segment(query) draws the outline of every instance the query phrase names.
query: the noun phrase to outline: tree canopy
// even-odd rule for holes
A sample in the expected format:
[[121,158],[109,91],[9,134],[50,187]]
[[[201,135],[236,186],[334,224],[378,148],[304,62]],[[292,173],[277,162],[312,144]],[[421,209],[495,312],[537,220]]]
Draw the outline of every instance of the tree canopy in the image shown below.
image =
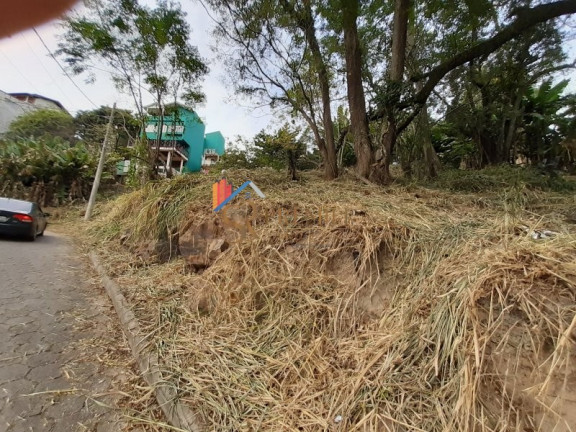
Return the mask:
[[[142,130],[146,119],[145,100],[151,95],[159,112],[163,114],[166,103],[181,100],[191,105],[203,101],[205,96],[201,89],[201,80],[208,72],[208,67],[199,54],[197,47],[190,43],[190,27],[179,3],[169,0],[158,0],[153,8],[142,4],[135,0],[87,0],[86,10],[70,17],[64,23],[65,30],[57,54],[61,56],[75,74],[86,74],[95,78],[94,60],[100,61],[112,70],[112,78],[118,89],[132,96]],[[158,158],[161,138],[159,133],[154,151],[146,145],[148,163],[148,174],[153,176]],[[159,129],[163,127],[161,115]]]
[[[435,175],[440,161],[434,139],[436,125],[440,119],[450,126],[451,143],[467,142],[476,154],[470,156],[476,166],[512,161],[518,152],[526,148],[525,110],[532,87],[571,66],[561,46],[567,35],[561,18],[576,13],[576,3],[568,0],[550,2],[532,1],[481,1],[415,2],[411,0],[397,0],[392,4],[378,0],[364,2],[344,0],[266,1],[206,0],[218,23],[215,33],[237,92],[257,102],[279,107],[310,128],[322,155],[326,176],[333,179],[338,173],[337,154],[346,141],[352,143],[358,176],[385,183],[392,179],[388,168],[394,159],[403,158],[406,171],[421,165],[426,175]],[[347,127],[337,127],[333,113],[335,101],[347,100],[349,120]]]
[[95,78],[94,60],[99,60],[112,69],[112,78],[119,89],[131,95],[139,115],[144,116],[143,100],[146,94],[152,95],[161,108],[168,98],[172,100],[179,98],[189,103],[202,101],[204,97],[200,87],[201,78],[209,71],[197,48],[190,43],[190,27],[186,20],[186,16],[178,3],[167,0],[158,0],[154,8],[140,4],[137,0],[124,0],[120,2],[111,0],[88,0],[86,4],[86,10],[67,19],[64,23],[65,32],[59,45],[58,53],[76,74],[86,73]]
[[[96,145],[100,147],[104,140],[106,128],[111,112],[111,108],[102,106],[94,110],[80,111],[76,114],[74,120],[77,137],[89,145]],[[135,142],[140,132],[140,124],[137,119],[130,111],[123,109],[116,109],[113,119],[114,135],[111,140],[115,148],[120,147],[124,147]]]
[[58,137],[69,141],[73,140],[75,133],[75,126],[73,117],[68,113],[60,110],[45,109],[31,111],[22,115],[12,122],[9,127],[6,138],[11,139],[22,139],[52,137]]

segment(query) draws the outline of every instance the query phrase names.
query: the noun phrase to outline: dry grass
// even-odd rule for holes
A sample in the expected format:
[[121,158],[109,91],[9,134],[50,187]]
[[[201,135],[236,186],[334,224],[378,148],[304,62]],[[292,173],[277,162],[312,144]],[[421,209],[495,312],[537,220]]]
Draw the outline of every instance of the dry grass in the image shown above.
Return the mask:
[[[276,218],[256,217],[255,233],[235,243],[201,274],[190,274],[182,259],[159,265],[145,265],[118,244],[117,238],[135,244],[178,226],[193,226],[214,218],[210,211],[210,181],[188,176],[154,185],[119,199],[106,208],[91,229],[92,247],[105,245],[102,255],[144,324],[173,381],[179,386],[181,399],[201,413],[209,431],[521,431],[573,430],[575,404],[566,396],[575,386],[576,239],[574,226],[563,222],[562,209],[574,205],[574,197],[513,188],[488,195],[461,195],[411,186],[382,189],[343,178],[331,184],[310,176],[300,183],[285,182],[270,172],[230,173],[235,185],[251,177],[267,195],[261,206],[267,213],[298,206],[297,218],[282,223]],[[537,241],[514,228],[521,223],[533,229],[546,228],[560,233],[553,240]],[[321,206],[330,217],[319,223],[317,215]]]
[[[100,406],[107,412],[106,420],[118,420],[114,430],[120,432],[164,432],[177,430],[166,424],[161,410],[156,400],[153,389],[148,386],[142,378],[126,341],[122,340],[122,331],[118,323],[112,306],[105,297],[97,295],[94,299],[91,310],[78,309],[67,313],[69,321],[74,322],[74,331],[82,337],[71,343],[65,351],[69,361],[62,368],[64,375],[71,380],[71,389],[57,390],[54,394],[73,391],[86,396],[86,408],[98,412]],[[79,229],[78,216],[84,213],[70,207],[57,216],[63,224],[59,226],[62,232],[67,232],[64,228],[74,226]],[[86,364],[97,366],[99,375],[97,386],[87,389],[85,382],[80,380],[77,371],[82,371]],[[92,285],[91,290],[95,293],[102,289],[99,278],[94,269],[89,271],[85,275],[88,284]],[[88,426],[80,425],[81,430],[89,430]],[[87,261],[83,267],[90,270],[90,265]]]

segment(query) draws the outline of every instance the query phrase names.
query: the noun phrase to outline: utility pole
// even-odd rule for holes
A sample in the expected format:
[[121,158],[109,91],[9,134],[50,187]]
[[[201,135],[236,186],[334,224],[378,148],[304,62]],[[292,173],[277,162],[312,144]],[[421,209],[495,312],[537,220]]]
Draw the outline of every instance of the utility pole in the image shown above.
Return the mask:
[[114,114],[116,107],[116,103],[114,103],[111,111],[107,127],[99,161],[88,204],[84,218],[87,222],[90,219],[95,202],[97,194],[101,179],[102,172],[104,167],[108,144],[113,124],[113,120]]

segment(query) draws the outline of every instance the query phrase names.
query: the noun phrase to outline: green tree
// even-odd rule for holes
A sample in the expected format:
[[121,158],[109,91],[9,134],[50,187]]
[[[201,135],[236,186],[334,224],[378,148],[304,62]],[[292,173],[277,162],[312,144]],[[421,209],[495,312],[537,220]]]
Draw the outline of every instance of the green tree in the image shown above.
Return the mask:
[[[385,156],[375,167],[371,174],[375,180],[386,182],[390,180],[389,167],[398,138],[418,116],[433,92],[439,84],[450,72],[479,58],[490,56],[508,42],[519,37],[540,24],[556,17],[576,12],[576,3],[571,1],[560,1],[528,7],[512,8],[504,21],[494,26],[493,21],[483,16],[484,22],[478,19],[478,10],[494,11],[492,2],[478,7],[469,2],[430,3],[441,13],[455,11],[459,19],[446,21],[434,22],[445,27],[436,33],[439,38],[449,31],[458,35],[454,28],[454,23],[464,23],[463,28],[474,28],[466,44],[454,43],[454,36],[445,38],[454,44],[446,50],[446,43],[438,43],[439,49],[436,54],[432,55],[424,72],[407,77],[406,59],[410,45],[406,42],[411,17],[419,17],[423,10],[415,8],[409,0],[396,0],[391,32],[391,51],[383,94],[379,96],[380,101],[374,113],[364,118],[358,116],[357,120],[362,128],[366,118],[383,119],[381,142]],[[358,90],[354,99],[348,98],[361,111],[363,100]],[[359,168],[359,174],[366,175],[367,166],[363,163]],[[347,76],[358,75],[347,64]],[[358,55],[352,48],[361,44],[350,43],[352,54]],[[366,153],[371,150],[367,144],[361,150]],[[413,89],[409,82],[417,83]],[[353,22],[347,25],[353,30]],[[428,49],[434,49],[433,43]]]
[[[94,59],[101,60],[114,70],[113,78],[119,90],[126,91],[132,96],[142,128],[145,124],[146,114],[143,100],[145,92],[154,98],[159,113],[163,114],[166,103],[181,99],[190,104],[204,100],[204,95],[200,88],[200,80],[209,70],[195,47],[189,43],[190,27],[186,20],[186,15],[177,3],[165,0],[158,0],[154,8],[139,4],[137,0],[91,0],[86,3],[87,8],[85,12],[69,18],[64,22],[65,31],[58,53],[76,74],[88,72]],[[150,168],[154,167],[158,158],[161,133],[159,133],[155,151],[150,156]],[[157,130],[162,130],[163,125],[161,120]]]
[[[478,165],[497,164],[512,160],[515,153],[514,149],[522,123],[523,102],[525,94],[532,85],[547,76],[568,66],[563,64],[565,56],[562,50],[562,37],[557,23],[550,21],[533,28],[508,43],[492,55],[476,59],[465,67],[452,72],[445,81],[442,99],[447,118],[459,130],[473,141],[477,147]],[[480,31],[476,27],[457,30],[465,41],[470,40],[474,32]]]
[[45,109],[47,110],[35,110],[22,115],[10,124],[9,129],[6,135],[7,139],[22,139],[52,137],[59,137],[69,142],[74,142],[75,130],[74,119],[65,111]]
[[222,156],[218,164],[218,169],[241,168],[248,169],[253,167],[253,158],[252,145],[248,140],[241,136],[236,136],[234,141],[227,145],[226,152]]
[[339,106],[334,124],[335,124],[335,134],[338,138],[337,145],[338,165],[341,167],[348,167],[353,166],[357,163],[354,149],[354,145],[353,135],[350,131],[349,111],[343,106]]
[[271,167],[278,170],[287,169],[289,175],[292,180],[297,180],[297,170],[300,159],[306,154],[306,147],[300,138],[301,132],[286,125],[284,125],[274,133],[270,134],[264,131],[259,132],[254,138],[253,147],[253,165],[259,167]]
[[[558,17],[576,12],[576,2],[568,0],[542,3],[536,1],[506,2],[483,0],[479,2],[452,0],[445,2],[413,2],[409,0],[395,0],[393,9],[386,1],[374,0],[368,2],[333,0],[282,1],[278,3],[264,1],[242,2],[238,0],[212,0],[208,2],[219,15],[219,33],[233,48],[229,62],[233,67],[237,89],[275,104],[283,104],[306,121],[313,132],[327,168],[332,163],[326,158],[333,154],[344,136],[351,136],[354,144],[357,174],[386,184],[391,179],[389,169],[398,139],[417,120],[417,130],[428,129],[414,144],[413,158],[424,159],[429,176],[437,171],[437,162],[431,142],[430,119],[424,108],[434,103],[435,91],[441,85],[446,88],[446,78],[470,69],[484,71],[483,63],[497,66],[499,53],[511,42],[532,34],[525,45],[530,49],[538,45],[538,32],[543,24]],[[331,102],[340,95],[336,83],[345,82],[350,116],[350,135],[341,132],[340,139],[330,138]],[[505,153],[506,142],[513,115],[502,110],[494,114],[500,117],[499,131],[505,125],[504,132],[499,134],[497,153]],[[459,80],[472,85],[470,77]],[[334,139],[334,152],[327,146]]]
[[[77,138],[81,140],[90,146],[95,146],[100,147],[104,140],[106,129],[111,111],[110,107],[100,106],[102,107],[93,110],[79,111],[74,118]],[[114,135],[110,140],[114,148],[122,148],[136,141],[140,130],[140,124],[137,119],[130,111],[121,109],[116,109],[113,121],[114,130]]]
[[298,116],[311,130],[316,144],[322,155],[326,178],[332,179],[338,176],[333,121],[331,111],[334,90],[333,81],[334,71],[330,59],[322,49],[322,32],[318,20],[317,5],[312,1],[299,2],[292,0],[273,2],[262,0],[247,2],[240,0],[208,0],[207,2],[217,14],[217,27],[215,31],[222,53],[226,55],[228,68],[235,91],[239,94],[269,105],[273,108],[280,108]]
[[[118,163],[126,160],[137,161],[139,165],[147,166],[149,157],[147,145],[143,150],[138,138],[141,130],[140,122],[130,111],[116,108],[113,119],[113,126],[109,140],[108,152],[106,162],[106,172],[112,176],[116,175]],[[93,110],[79,111],[74,119],[76,127],[76,135],[95,155],[99,155],[104,139],[111,112],[111,107],[102,106]]]

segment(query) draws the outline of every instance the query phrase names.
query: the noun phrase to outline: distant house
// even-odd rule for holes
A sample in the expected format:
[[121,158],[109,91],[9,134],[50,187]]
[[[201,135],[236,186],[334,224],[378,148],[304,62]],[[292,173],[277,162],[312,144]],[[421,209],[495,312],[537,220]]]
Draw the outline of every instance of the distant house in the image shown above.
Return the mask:
[[7,132],[11,123],[23,114],[36,110],[47,109],[59,110],[66,111],[60,102],[37,94],[23,93],[6,93],[0,90],[0,134]]
[[58,100],[51,99],[41,95],[28,93],[9,93],[10,96],[23,102],[25,102],[33,106],[37,109],[50,109],[66,111],[62,104]]
[[185,172],[197,172],[216,163],[225,152],[225,141],[220,131],[205,133],[205,125],[194,110],[181,104],[172,104],[165,107],[164,116],[161,116],[157,106],[148,107],[149,115],[145,131],[149,145],[155,149],[156,147],[160,123],[163,118],[162,125],[161,142],[159,148],[159,159],[158,172],[164,175],[169,168],[175,174]]

